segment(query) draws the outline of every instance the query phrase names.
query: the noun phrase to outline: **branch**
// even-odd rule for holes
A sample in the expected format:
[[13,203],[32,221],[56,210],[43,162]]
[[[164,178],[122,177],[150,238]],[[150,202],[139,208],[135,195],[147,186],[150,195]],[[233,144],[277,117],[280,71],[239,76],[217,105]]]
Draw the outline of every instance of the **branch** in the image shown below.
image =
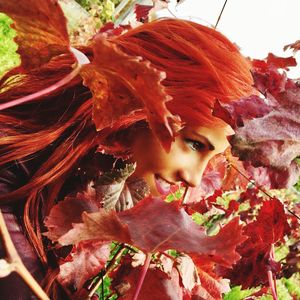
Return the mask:
[[4,218],[2,213],[0,209],[0,235],[6,255],[6,258],[0,260],[0,277],[7,277],[10,273],[15,272],[20,276],[33,292],[37,297],[38,299],[45,300],[49,300],[49,298],[24,265],[11,239],[10,235],[6,226]]

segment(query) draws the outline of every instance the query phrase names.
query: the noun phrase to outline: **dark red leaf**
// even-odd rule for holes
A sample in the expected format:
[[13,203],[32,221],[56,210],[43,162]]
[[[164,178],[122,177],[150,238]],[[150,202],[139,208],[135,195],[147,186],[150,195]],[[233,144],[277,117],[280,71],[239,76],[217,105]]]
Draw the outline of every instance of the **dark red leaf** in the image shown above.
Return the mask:
[[256,220],[248,224],[244,229],[244,234],[249,237],[245,242],[238,247],[238,251],[242,258],[233,268],[232,270],[228,270],[225,276],[230,279],[233,284],[240,285],[244,288],[254,287],[260,285],[268,285],[268,279],[267,272],[270,271],[277,273],[280,269],[281,265],[274,261],[271,253],[272,245],[283,239],[284,234],[289,233],[289,227],[283,206],[280,201],[276,199],[272,199],[263,203]]
[[[253,73],[256,87],[269,98],[264,101],[257,97],[250,97],[241,101],[237,110],[235,104],[228,104],[222,107],[227,111],[227,115],[231,115],[232,121],[225,117],[225,121],[235,125],[235,135],[229,140],[232,147],[233,154],[237,156],[244,161],[250,161],[254,167],[264,166],[268,168],[268,172],[272,187],[286,187],[295,183],[299,174],[299,166],[295,164],[294,160],[300,155],[300,123],[299,119],[300,109],[300,88],[294,82],[286,77],[285,73],[280,73],[276,68],[274,62],[275,58],[270,58],[270,62],[257,61],[253,64],[255,68]],[[225,116],[219,105],[217,113],[221,111],[220,117]],[[276,64],[280,66],[283,62],[278,62],[276,57]],[[287,176],[288,180],[284,180]]]
[[148,20],[148,16],[149,12],[153,7],[152,5],[144,5],[136,4],[135,7],[136,20],[140,22],[144,22]]
[[271,53],[269,53],[267,57],[267,62],[269,65],[273,65],[277,68],[285,69],[288,70],[288,67],[295,66],[297,65],[296,59],[293,57],[279,57]]

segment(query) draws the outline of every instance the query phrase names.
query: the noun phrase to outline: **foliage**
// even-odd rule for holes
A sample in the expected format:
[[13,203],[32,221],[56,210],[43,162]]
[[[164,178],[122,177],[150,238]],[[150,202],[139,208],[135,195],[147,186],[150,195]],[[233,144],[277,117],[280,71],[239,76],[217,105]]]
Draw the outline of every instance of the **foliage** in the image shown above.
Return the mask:
[[1,42],[0,47],[0,77],[7,71],[13,67],[19,64],[20,60],[18,55],[16,53],[17,48],[17,44],[12,40],[15,36],[15,31],[9,27],[12,22],[12,20],[6,15],[2,13],[0,13],[0,38]]
[[104,24],[110,21],[114,21],[112,15],[116,6],[120,3],[121,0],[76,0],[76,2],[80,4],[86,11],[90,13],[91,16],[95,19],[98,26],[99,27]]
[[[299,154],[299,122],[294,113],[299,109],[299,87],[297,83],[288,79],[278,69],[294,63],[294,59],[282,60],[270,55],[265,61],[256,61],[253,73],[257,89],[266,96],[264,100],[256,95],[238,102],[237,106],[218,106],[215,112],[235,128],[237,133],[231,141],[234,153],[250,163],[244,166],[227,153],[211,162],[204,177],[205,186],[191,190],[190,194],[175,191],[173,196],[166,199],[145,197],[143,193],[134,198],[132,194],[140,190],[126,181],[133,169],[129,167],[99,176],[95,182],[91,182],[87,190],[67,197],[54,206],[45,221],[47,232],[43,234],[58,248],[69,246],[69,254],[59,260],[60,270],[58,279],[63,286],[75,291],[72,296],[81,299],[87,297],[86,282],[104,280],[103,289],[110,285],[112,296],[122,299],[130,299],[138,296],[142,299],[160,299],[221,299],[225,293],[225,299],[241,299],[245,297],[276,297],[276,282],[279,297],[298,297],[299,269],[299,212],[300,200],[286,195],[272,194],[267,188],[280,184],[284,186],[293,180],[283,180],[285,175],[298,174],[294,163]],[[168,99],[161,83],[162,75],[145,62],[129,56],[107,43],[101,36],[94,40],[99,52],[94,52],[95,60],[83,68],[81,74],[85,83],[93,93],[94,111],[93,119],[97,128],[102,129],[107,126],[119,128],[129,113],[135,122],[142,117],[137,113],[143,108],[154,131],[161,140],[168,140],[167,149],[171,141],[172,133],[166,120],[172,117],[164,104]],[[23,70],[37,68],[59,55],[69,53],[70,42],[67,35],[66,21],[59,7],[49,1],[41,8],[36,0],[31,8],[22,2],[22,8],[30,15],[36,16],[36,22],[27,25],[24,16],[12,1],[12,5],[6,5],[7,13],[13,16],[16,23]],[[103,73],[119,93],[120,99],[106,97],[107,89]],[[111,5],[111,1],[100,2],[87,0],[80,3],[92,11],[94,5]],[[140,102],[133,100],[125,105],[117,105],[123,99],[133,94],[143,90],[143,95],[136,95]],[[108,77],[110,73],[119,74],[133,90],[126,90],[116,78]],[[278,118],[285,121],[291,130],[278,131],[277,122]],[[260,173],[250,172],[249,164],[253,167],[261,166]],[[55,15],[45,27],[44,16]],[[289,132],[293,134],[288,144],[284,143]],[[256,184],[244,179],[250,176],[257,180]],[[117,250],[111,251],[111,242],[117,245]],[[286,158],[282,163],[278,160],[284,153]],[[163,99],[159,104],[154,102],[155,97]],[[271,149],[277,150],[268,155],[271,140]],[[104,12],[102,23],[108,19]],[[233,287],[230,292],[229,278]],[[162,129],[166,131],[161,138]]]

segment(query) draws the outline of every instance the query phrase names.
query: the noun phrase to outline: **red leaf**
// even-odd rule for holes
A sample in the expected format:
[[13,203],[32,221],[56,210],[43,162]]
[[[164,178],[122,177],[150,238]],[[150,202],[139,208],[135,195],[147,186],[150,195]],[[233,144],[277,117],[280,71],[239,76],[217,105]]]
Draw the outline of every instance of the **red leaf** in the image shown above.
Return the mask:
[[144,5],[136,4],[135,7],[136,20],[140,22],[144,22],[148,20],[148,16],[149,12],[153,7],[152,5]]
[[60,237],[72,229],[72,223],[80,223],[82,219],[81,216],[83,212],[94,212],[99,210],[100,206],[100,202],[97,203],[94,197],[89,194],[78,193],[75,197],[65,197],[64,201],[60,201],[57,205],[53,207],[48,217],[46,217],[44,222],[49,231],[43,234],[53,241],[57,241]]
[[[59,239],[59,241],[62,245],[75,244],[83,240],[88,240],[92,239],[101,240],[114,240],[131,244],[140,249],[146,252],[164,251],[168,249],[175,249],[181,252],[190,253],[197,255],[209,255],[213,259],[224,265],[229,266],[238,260],[239,256],[235,251],[236,246],[241,243],[244,239],[241,233],[241,227],[238,223],[238,219],[233,219],[230,223],[223,227],[217,235],[213,236],[207,236],[203,227],[199,226],[193,222],[192,218],[187,214],[183,208],[179,208],[178,203],[173,202],[169,204],[159,199],[154,199],[148,198],[141,201],[133,208],[120,213],[99,211],[101,212],[91,214],[83,213],[83,223],[79,224],[74,224],[74,228]],[[234,236],[231,232],[235,232]]]
[[[180,284],[178,272],[174,267],[169,275],[162,271],[156,268],[149,268],[145,277],[138,299],[141,300],[149,300],[149,296],[153,300],[182,300],[184,295],[184,290]],[[139,279],[140,274],[142,270],[142,267],[133,268],[129,257],[127,257],[126,260],[123,260],[117,271],[113,273],[113,287],[118,293],[121,297],[117,299],[129,300],[133,299],[136,289],[136,285]]]
[[101,27],[99,32],[102,33],[103,33],[107,36],[116,36],[120,35],[126,31],[132,28],[131,27],[130,25],[120,25],[116,27],[115,28],[115,24],[112,22],[107,22]]
[[53,57],[65,53],[69,53],[69,41],[65,17],[57,1],[55,0],[45,0],[41,1],[35,0],[8,0],[0,0],[0,11],[11,17],[15,21],[13,26],[17,32],[17,36],[15,39],[19,47],[17,52],[21,55],[21,65],[25,71],[26,70],[36,68],[47,62]]
[[247,288],[257,286],[262,284],[265,285],[268,283],[268,279],[267,272],[270,270],[274,272],[278,272],[280,268],[280,264],[274,261],[270,252],[272,245],[283,239],[284,234],[289,232],[289,225],[288,225],[283,206],[280,201],[276,199],[273,199],[269,201],[265,201],[258,214],[257,220],[247,225],[244,230],[244,234],[249,237],[245,242],[238,247],[238,252],[242,257],[240,261],[234,266],[232,270],[227,273],[226,277],[230,278],[232,283],[236,285],[242,285],[243,288]]
[[271,53],[269,53],[267,59],[267,63],[271,65],[273,65],[277,68],[280,68],[288,70],[288,67],[292,66],[296,66],[297,64],[296,60],[295,58],[291,56],[292,57],[279,57]]
[[72,251],[64,261],[60,265],[60,271],[58,277],[60,283],[67,288],[71,288],[71,290],[80,290],[83,286],[86,281],[99,273],[102,268],[104,268],[107,261],[109,257],[110,251],[110,243],[96,242],[92,242],[82,242],[77,245],[73,247]]
[[228,279],[224,279],[216,274],[216,264],[206,259],[198,258],[193,260],[197,266],[198,274],[200,279],[200,283],[193,289],[193,293],[192,300],[199,300],[203,299],[208,300],[222,300],[222,294],[227,292],[230,290],[229,281]]
[[[285,74],[280,74],[274,65],[273,60],[271,64],[263,61],[256,61],[255,65],[254,76],[256,87],[263,93],[267,95],[268,99],[264,101],[256,97],[253,103],[253,96],[243,100],[237,110],[235,104],[224,106],[222,107],[229,113],[235,111],[232,115],[233,121],[227,121],[238,125],[235,129],[236,134],[229,140],[232,146],[233,154],[237,156],[244,161],[250,161],[254,167],[263,166],[269,168],[268,171],[279,175],[270,176],[271,186],[284,187],[284,184],[294,184],[291,179],[296,179],[299,174],[299,166],[295,165],[294,159],[300,155],[300,123],[299,119],[300,109],[300,87],[295,84],[292,80],[287,79]],[[284,182],[280,182],[282,172],[289,175],[289,179]],[[283,62],[275,62],[279,65]]]
[[263,99],[256,95],[254,95],[241,99],[238,101],[234,101],[229,104],[222,104],[218,101],[215,102],[213,111],[213,115],[223,120],[233,128],[241,127],[244,126],[244,121],[253,120],[251,119],[262,117],[268,113],[272,111],[272,106],[264,101]]
[[[94,103],[93,110],[93,117],[97,130],[101,130],[107,127],[112,127],[117,122],[123,119],[123,124],[127,124],[127,118],[139,111],[143,111],[153,131],[157,136],[165,148],[168,150],[173,139],[174,129],[180,121],[175,116],[170,113],[165,104],[171,98],[166,93],[161,81],[165,78],[165,73],[159,71],[153,68],[149,62],[143,61],[141,57],[133,57],[126,54],[119,49],[111,42],[109,42],[99,34],[94,41],[94,59],[92,65],[84,66],[81,73],[86,85],[92,90]],[[109,92],[114,89],[114,93]]]

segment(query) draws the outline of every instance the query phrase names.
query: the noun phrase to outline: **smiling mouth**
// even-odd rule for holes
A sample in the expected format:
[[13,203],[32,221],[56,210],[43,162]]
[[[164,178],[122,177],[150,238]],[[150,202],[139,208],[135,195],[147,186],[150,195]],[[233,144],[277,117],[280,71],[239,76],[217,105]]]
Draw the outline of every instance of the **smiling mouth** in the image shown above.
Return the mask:
[[169,194],[171,190],[172,185],[175,185],[171,183],[170,183],[158,175],[156,173],[154,177],[155,178],[155,182],[157,190],[160,194],[165,195]]

